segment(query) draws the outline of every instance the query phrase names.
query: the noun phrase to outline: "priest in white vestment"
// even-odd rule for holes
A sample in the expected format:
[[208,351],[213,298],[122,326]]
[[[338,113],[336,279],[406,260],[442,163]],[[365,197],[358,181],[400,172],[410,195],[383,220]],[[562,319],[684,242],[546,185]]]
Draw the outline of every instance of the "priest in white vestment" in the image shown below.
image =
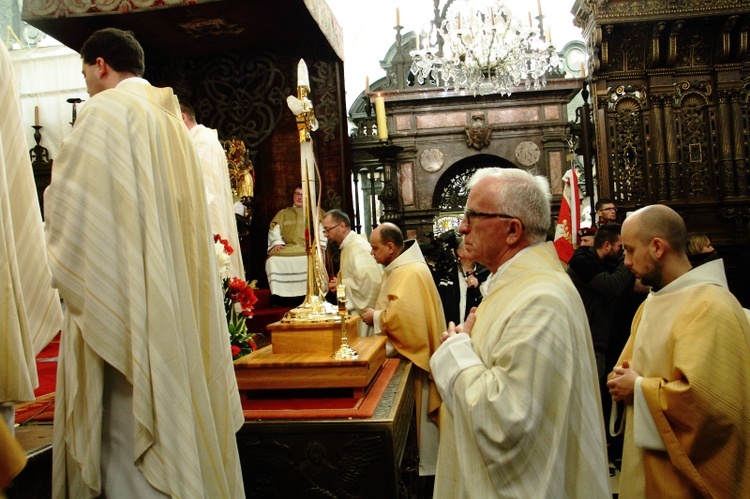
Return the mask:
[[[382,266],[378,264],[370,253],[370,246],[365,237],[352,231],[349,216],[341,210],[335,209],[327,212],[323,219],[323,230],[328,240],[338,245],[340,249],[340,271],[341,283],[337,276],[329,279],[329,291],[335,292],[339,283],[344,284],[347,297],[347,310],[351,316],[360,316],[366,309],[375,307],[382,280],[383,272]],[[357,325],[358,329],[358,337],[371,336],[375,333],[373,327],[360,320]]]
[[583,498],[611,498],[603,426],[593,349],[585,310],[576,289],[561,266],[553,245],[544,241],[550,221],[550,195],[548,181],[521,170],[490,168],[479,170],[472,179],[464,218],[459,227],[469,258],[488,267],[492,273],[483,287],[484,300],[465,323],[457,327],[452,322],[443,336],[443,342],[429,363],[443,401],[440,441],[434,497],[440,499],[507,497],[540,498],[552,497]]
[[202,170],[211,227],[213,234],[218,234],[227,241],[234,251],[229,257],[228,277],[237,277],[245,281],[245,274],[240,245],[226,153],[218,138],[217,131],[196,122],[194,109],[188,104],[181,101],[180,106],[182,119],[189,131]]
[[35,183],[24,133],[20,106],[7,48],[0,42],[0,314],[0,423],[3,427],[0,439],[0,496],[6,483],[19,472],[25,458],[25,453],[10,452],[19,448],[12,439],[15,420],[15,403],[34,400],[34,390],[38,385],[35,357],[61,329],[63,316],[58,292],[52,288],[41,215]]
[[622,238],[626,253],[625,263],[645,285],[653,286],[651,292],[634,317],[631,334],[608,384],[613,398],[626,404],[625,431],[620,488],[620,498],[707,497],[750,497],[750,327],[744,310],[728,289],[722,260],[716,260],[692,269],[686,253],[686,226],[680,215],[667,206],[655,205],[636,211],[622,225]]
[[235,434],[244,422],[233,368],[216,258],[200,166],[171,88],[156,88],[140,77],[144,69],[143,50],[130,33],[110,28],[94,32],[81,49],[84,74],[90,97],[58,154],[45,198],[45,217],[53,282],[66,304],[57,381],[53,451],[53,497],[59,497],[191,497],[245,497]]

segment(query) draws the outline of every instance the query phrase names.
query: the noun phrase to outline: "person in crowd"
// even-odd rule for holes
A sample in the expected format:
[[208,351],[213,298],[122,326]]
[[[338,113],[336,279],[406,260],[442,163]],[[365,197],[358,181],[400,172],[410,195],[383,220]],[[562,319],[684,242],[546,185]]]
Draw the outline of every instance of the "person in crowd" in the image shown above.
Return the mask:
[[549,227],[551,195],[547,179],[518,169],[487,168],[478,170],[470,180],[465,215],[459,227],[469,257],[490,269],[482,303],[464,323],[443,333],[443,343],[430,360],[431,371],[444,402],[441,418],[440,446],[434,498],[485,497],[611,497],[593,348],[584,306],[573,284],[563,270],[553,244],[544,241]]
[[481,303],[482,297],[480,287],[489,275],[489,271],[483,266],[471,260],[466,253],[462,236],[456,236],[455,241],[455,251],[451,250],[451,258],[454,263],[447,274],[443,274],[436,282],[443,306],[446,323],[452,322],[458,325],[465,320],[472,308],[476,307]]
[[[274,217],[270,225],[268,236],[266,271],[274,305],[294,306],[299,305],[304,300],[307,290],[307,263],[305,233],[305,216],[303,208],[303,191],[301,185],[297,185],[293,193],[293,205],[279,211]],[[321,242],[324,248],[327,241],[321,233]]]
[[[365,238],[351,230],[349,215],[340,210],[336,209],[327,212],[323,219],[323,230],[328,240],[336,244],[340,249],[340,277],[332,277],[329,281],[329,291],[335,292],[339,284],[344,284],[347,298],[347,309],[352,316],[360,316],[366,309],[375,307],[381,284],[383,272],[382,268],[374,259],[370,253],[370,246]],[[358,324],[358,336],[372,336],[374,332],[373,327],[360,320]]]
[[614,203],[609,198],[601,198],[596,202],[595,207],[597,218],[597,227],[609,223],[617,222],[617,210]]
[[187,102],[180,102],[180,106],[182,119],[188,129],[201,166],[212,232],[227,240],[229,244],[234,250],[229,257],[229,276],[245,280],[245,274],[236,221],[226,153],[218,138],[217,131],[197,123],[194,109]]
[[692,266],[696,267],[703,264],[720,258],[707,235],[703,233],[687,233],[687,247],[686,252],[689,260]]
[[0,139],[0,230],[2,237],[0,249],[0,357],[0,497],[11,479],[20,472],[26,461],[26,454],[14,438],[16,403],[35,400],[34,389],[39,386],[35,357],[58,333],[62,325],[63,314],[58,293],[52,286],[37,190],[24,135],[20,103],[9,54],[4,44],[0,43]]
[[144,78],[144,52],[132,33],[108,27],[93,33],[81,47],[82,70],[90,97],[58,154],[44,201],[48,249],[53,281],[66,305],[60,351],[55,403],[53,450],[53,497],[245,497],[235,434],[244,422],[228,339],[221,284],[199,163],[172,89],[152,87]]
[[387,336],[386,351],[389,357],[400,355],[410,360],[418,370],[415,380],[415,389],[419,451],[419,472],[421,476],[434,475],[438,442],[438,428],[437,424],[441,402],[440,397],[430,377],[430,357],[439,345],[440,335],[445,328],[442,304],[432,277],[418,244],[414,240],[404,241],[401,230],[393,223],[384,223],[375,228],[370,236],[371,252],[377,262],[385,267],[381,288],[374,308],[367,308],[362,315],[363,322],[374,326],[375,334]]
[[[635,277],[625,265],[622,256],[622,243],[619,224],[611,223],[600,226],[596,233],[593,247],[579,247],[569,262],[567,272],[579,293],[585,307],[593,342],[605,428],[609,419],[612,402],[607,389],[607,375],[613,366],[607,363],[607,354],[613,334],[615,317],[620,317],[619,310],[623,304],[622,300],[635,286]],[[622,454],[618,444],[609,453],[610,462],[614,463]],[[608,449],[613,438],[607,435]],[[614,474],[614,467],[610,467],[610,475]]]
[[596,227],[586,227],[579,230],[578,233],[579,247],[594,247],[594,237],[596,233]]
[[625,263],[644,284],[653,286],[650,294],[633,319],[632,332],[608,383],[613,398],[626,404],[624,447],[619,497],[750,497],[750,454],[748,450],[750,431],[750,341],[750,325],[741,306],[728,290],[722,260],[716,260],[692,269],[686,253],[686,227],[680,215],[664,205],[652,205],[639,210],[625,220],[621,231],[626,254]]

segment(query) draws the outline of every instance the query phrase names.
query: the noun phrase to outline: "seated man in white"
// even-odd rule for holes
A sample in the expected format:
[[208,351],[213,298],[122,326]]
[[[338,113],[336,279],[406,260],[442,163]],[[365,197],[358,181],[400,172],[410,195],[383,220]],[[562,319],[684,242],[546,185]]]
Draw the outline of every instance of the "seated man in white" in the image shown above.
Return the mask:
[[[273,305],[296,306],[302,303],[306,294],[307,268],[307,262],[305,240],[305,220],[303,206],[303,188],[299,185],[294,189],[293,206],[282,209],[276,214],[271,223],[268,235],[268,257],[266,261],[266,270]],[[327,241],[321,233],[319,237],[324,249]]]

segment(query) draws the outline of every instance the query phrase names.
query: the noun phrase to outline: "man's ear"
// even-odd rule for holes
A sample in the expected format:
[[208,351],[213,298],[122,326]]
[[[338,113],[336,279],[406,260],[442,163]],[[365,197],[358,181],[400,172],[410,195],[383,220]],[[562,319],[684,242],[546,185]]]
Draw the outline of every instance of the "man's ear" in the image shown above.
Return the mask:
[[518,242],[522,237],[523,229],[522,224],[520,220],[515,218],[510,220],[508,226],[508,232],[506,238],[506,242],[509,244],[514,244]]
[[97,75],[100,79],[104,79],[108,74],[110,69],[109,66],[103,58],[97,57],[94,63],[96,67],[96,71]]
[[649,247],[649,251],[654,258],[659,259],[663,256],[667,247],[666,242],[661,238],[657,237],[651,240]]

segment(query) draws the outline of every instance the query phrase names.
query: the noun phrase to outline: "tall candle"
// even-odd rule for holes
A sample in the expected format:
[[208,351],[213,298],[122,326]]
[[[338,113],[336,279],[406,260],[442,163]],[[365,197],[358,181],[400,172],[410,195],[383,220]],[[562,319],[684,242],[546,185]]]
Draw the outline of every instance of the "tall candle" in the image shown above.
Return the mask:
[[528,11],[528,18],[529,26],[532,27],[533,27],[532,16],[530,11]]
[[581,75],[585,80],[586,76],[586,69],[585,64],[583,61],[580,64]]
[[370,87],[369,80],[369,76],[366,76],[365,83],[365,93],[368,94],[370,93]]
[[37,127],[40,123],[39,112],[39,107],[37,106],[36,105],[34,109],[35,117],[35,125],[37,125]]
[[308,69],[304,59],[300,59],[297,70],[297,86],[300,87],[304,86],[310,88],[308,72]]
[[396,11],[396,25],[399,26],[400,26],[400,10],[397,6]]
[[552,39],[551,28],[550,26],[547,26],[547,37],[546,35],[547,40],[546,40],[549,45],[553,45]]
[[541,0],[537,0],[538,15],[541,16],[542,14]]
[[378,136],[380,141],[388,141],[388,130],[387,126],[385,109],[384,98],[378,93],[374,99],[376,115],[376,120],[378,131]]

